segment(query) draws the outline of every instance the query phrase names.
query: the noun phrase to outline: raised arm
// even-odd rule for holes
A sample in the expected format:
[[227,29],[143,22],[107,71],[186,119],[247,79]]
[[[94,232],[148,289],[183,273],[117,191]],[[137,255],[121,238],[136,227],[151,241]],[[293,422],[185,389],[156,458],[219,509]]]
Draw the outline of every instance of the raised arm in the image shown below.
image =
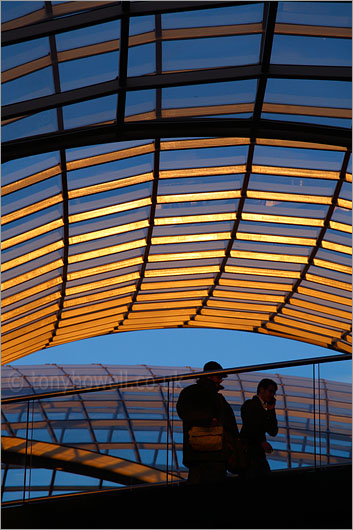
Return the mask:
[[244,403],[241,409],[241,415],[243,424],[242,435],[250,440],[260,442],[265,441],[266,439],[265,432],[272,436],[276,436],[278,432],[278,426],[275,411],[274,409],[266,411],[261,407],[256,406],[253,402],[249,400]]

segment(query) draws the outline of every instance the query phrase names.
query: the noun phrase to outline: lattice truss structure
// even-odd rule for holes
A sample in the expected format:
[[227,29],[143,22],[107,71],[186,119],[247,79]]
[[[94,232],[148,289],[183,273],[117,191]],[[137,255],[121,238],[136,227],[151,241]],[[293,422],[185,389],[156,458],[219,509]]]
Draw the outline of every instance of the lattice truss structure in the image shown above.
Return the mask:
[[[29,407],[29,446],[36,450],[36,440],[56,444],[55,451],[49,445],[48,453],[56,459],[56,467],[60,467],[60,454],[65,452],[69,446],[130,460],[165,471],[167,464],[167,440],[169,453],[168,465],[170,471],[186,478],[187,471],[182,464],[182,424],[174,409],[180,390],[195,381],[177,382],[168,389],[167,384],[83,394],[37,401]],[[276,411],[280,431],[275,438],[268,437],[275,451],[269,457],[272,468],[293,468],[314,465],[314,450],[317,465],[349,463],[352,457],[351,434],[351,384],[321,378],[316,381],[315,402],[313,398],[313,382],[311,378],[265,373],[278,383]],[[186,373],[201,370],[189,367],[177,367],[106,365],[51,365],[6,366],[2,371],[2,397],[12,397],[18,393],[28,394],[84,386],[143,379],[155,376],[166,376],[172,373]],[[93,476],[69,476],[68,471],[35,469],[39,462],[33,459],[31,495],[36,496],[111,487],[111,483]],[[255,394],[257,385],[264,374],[254,372],[228,376],[223,383],[223,394],[234,410],[239,428],[241,427],[240,406]],[[2,407],[2,435],[4,444],[7,437],[26,437],[27,403],[13,403]],[[3,451],[3,501],[23,496],[23,470],[18,459],[18,467],[7,463],[6,455]],[[92,461],[92,453],[88,454],[87,462]]]
[[203,327],[258,332],[308,342],[342,352],[351,350],[350,274],[351,234],[351,78],[350,3],[338,2],[32,2],[3,1],[3,213],[2,272],[3,363],[55,345],[94,336],[142,329]]

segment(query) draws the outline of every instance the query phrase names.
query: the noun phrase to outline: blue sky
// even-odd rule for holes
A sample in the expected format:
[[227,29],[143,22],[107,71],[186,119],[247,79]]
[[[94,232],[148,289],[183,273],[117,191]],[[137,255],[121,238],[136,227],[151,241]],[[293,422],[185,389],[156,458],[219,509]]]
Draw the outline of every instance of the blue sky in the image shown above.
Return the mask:
[[[40,351],[11,363],[13,365],[54,363],[61,364],[88,364],[92,363],[115,364],[142,364],[168,366],[182,366],[202,367],[206,361],[215,360],[221,363],[224,368],[285,361],[330,355],[336,353],[327,349],[302,342],[254,333],[212,329],[161,329],[155,330],[128,332],[86,339]],[[324,378],[351,382],[351,362],[350,361],[322,364],[320,368],[320,376]],[[280,373],[310,377],[312,373],[312,366],[282,369]]]

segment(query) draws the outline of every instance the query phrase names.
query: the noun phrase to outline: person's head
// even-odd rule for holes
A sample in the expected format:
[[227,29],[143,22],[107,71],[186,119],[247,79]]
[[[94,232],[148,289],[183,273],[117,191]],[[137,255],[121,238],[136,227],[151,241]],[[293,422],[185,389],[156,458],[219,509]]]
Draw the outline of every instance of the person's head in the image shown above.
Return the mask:
[[270,379],[265,378],[260,381],[257,387],[257,395],[259,395],[263,401],[267,402],[271,402],[275,395],[278,387],[276,382]]
[[[223,368],[220,364],[215,361],[209,361],[204,365],[203,370],[204,372],[220,370],[223,370]],[[222,380],[227,377],[228,377],[227,374],[216,374],[214,375],[208,375],[207,378],[218,384],[221,384]]]

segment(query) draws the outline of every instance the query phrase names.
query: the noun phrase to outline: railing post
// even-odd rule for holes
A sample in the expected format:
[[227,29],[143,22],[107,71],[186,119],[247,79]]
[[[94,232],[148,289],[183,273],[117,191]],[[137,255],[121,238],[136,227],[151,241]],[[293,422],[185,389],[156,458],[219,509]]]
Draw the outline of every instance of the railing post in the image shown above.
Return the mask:
[[326,426],[325,430],[326,434],[326,464],[329,465],[330,463],[330,424],[329,403],[329,398],[328,391],[325,379],[323,379],[323,385],[325,396],[325,406]]
[[33,438],[34,418],[34,405],[35,401],[33,399],[32,404],[32,412],[31,431],[31,436],[30,451],[29,470],[29,474],[28,493],[28,501],[30,501],[31,481],[32,462],[32,458],[33,450],[32,451],[33,445]]
[[318,415],[319,435],[319,465],[321,470],[322,462],[322,458],[321,437],[321,397],[320,376],[320,366],[318,363]]
[[167,419],[166,430],[167,439],[166,444],[166,469],[167,473],[166,478],[167,485],[168,485],[169,479],[169,427],[170,423],[169,418],[170,396],[170,383],[168,380],[167,387],[167,404],[166,415]]
[[23,498],[23,503],[25,502],[26,486],[27,463],[28,440],[29,419],[29,400],[27,400],[27,411],[26,430],[26,437],[25,454],[25,458],[24,477]]
[[286,427],[285,426],[286,432],[287,456],[287,464],[289,469],[293,468],[292,467],[291,454],[290,434],[290,430],[288,412],[287,402],[284,383],[280,374],[276,374],[280,382],[280,386],[282,391],[284,416]]
[[316,471],[316,394],[315,375],[315,364],[313,364],[313,413],[314,433],[314,467]]
[[[174,401],[175,383],[173,379],[172,384],[172,388],[171,409],[171,413],[172,417],[171,418],[171,430],[172,456],[172,471],[176,470],[177,466],[175,449],[174,434]],[[172,476],[171,478],[171,482],[173,480]],[[174,469],[173,466],[173,460],[174,462]]]

